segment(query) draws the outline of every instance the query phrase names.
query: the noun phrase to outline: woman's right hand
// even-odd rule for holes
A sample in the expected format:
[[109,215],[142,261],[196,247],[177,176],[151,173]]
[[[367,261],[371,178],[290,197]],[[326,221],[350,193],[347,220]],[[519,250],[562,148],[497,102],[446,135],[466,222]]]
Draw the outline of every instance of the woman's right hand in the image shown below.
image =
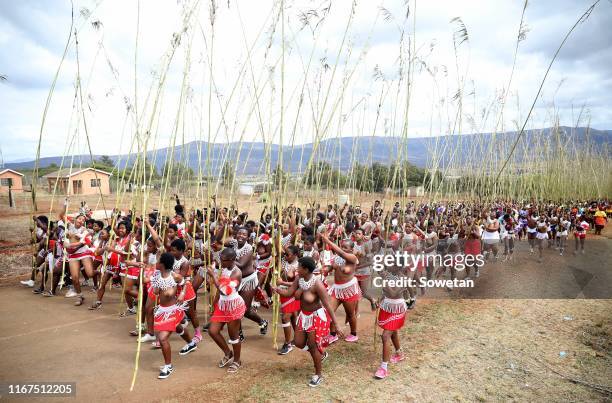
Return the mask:
[[212,266],[208,266],[206,269],[207,273],[210,277],[214,277],[214,272]]

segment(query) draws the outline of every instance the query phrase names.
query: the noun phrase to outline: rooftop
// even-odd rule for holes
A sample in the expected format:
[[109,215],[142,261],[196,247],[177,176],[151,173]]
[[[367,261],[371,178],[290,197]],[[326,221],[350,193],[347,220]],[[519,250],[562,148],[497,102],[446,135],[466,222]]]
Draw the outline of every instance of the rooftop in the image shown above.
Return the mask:
[[66,168],[62,169],[48,174],[43,176],[43,178],[68,178],[89,170],[93,170],[100,174],[109,176],[113,175],[111,173],[97,169],[94,170],[94,168],[89,167],[84,169]]

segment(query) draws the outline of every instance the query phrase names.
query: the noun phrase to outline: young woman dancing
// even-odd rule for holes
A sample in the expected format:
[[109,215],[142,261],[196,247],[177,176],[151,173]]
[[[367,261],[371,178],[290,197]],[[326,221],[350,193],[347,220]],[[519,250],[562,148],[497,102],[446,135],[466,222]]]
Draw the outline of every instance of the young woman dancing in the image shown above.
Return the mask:
[[277,287],[273,290],[281,296],[288,297],[295,295],[299,297],[301,309],[298,317],[294,341],[296,347],[310,353],[315,369],[315,373],[311,378],[308,385],[314,388],[322,383],[322,361],[326,359],[329,354],[323,350],[327,344],[327,338],[332,324],[335,328],[337,336],[344,337],[334,313],[334,309],[326,290],[319,278],[313,274],[316,267],[315,261],[310,257],[303,257],[298,260],[298,276],[286,290]]
[[[329,287],[328,291],[331,297],[331,302],[332,312],[336,311],[340,304],[343,306],[345,311],[347,320],[350,326],[351,332],[345,339],[348,342],[354,342],[358,341],[357,330],[357,319],[356,315],[361,294],[357,279],[354,275],[356,265],[360,262],[353,253],[353,242],[348,239],[341,241],[339,246],[332,242],[326,233],[321,236],[322,240],[327,244],[336,255],[333,261],[332,266],[334,273],[334,284]],[[332,326],[329,339],[330,344],[338,340],[337,330],[337,326]]]
[[178,292],[179,285],[183,285],[185,281],[181,274],[173,272],[174,258],[170,253],[162,253],[158,266],[159,272],[151,278],[151,284],[153,293],[159,300],[159,304],[156,309],[154,315],[154,329],[157,333],[159,342],[160,342],[165,365],[160,368],[159,379],[165,379],[173,372],[174,368],[171,361],[171,347],[169,341],[170,333],[175,332],[189,343],[191,339],[183,325],[181,324],[184,318],[183,300],[185,297],[185,288]]
[[[213,313],[208,333],[225,355],[217,365],[221,368],[229,365],[227,373],[236,373],[241,366],[241,344],[240,335],[241,321],[246,311],[246,306],[237,289],[242,279],[242,272],[236,265],[236,254],[234,249],[227,247],[220,253],[221,271],[217,278],[211,265],[207,267],[208,279],[213,282],[218,292],[215,297]],[[221,333],[222,329],[227,324],[229,339],[227,344]],[[228,343],[232,345],[231,351]]]
[[59,216],[60,220],[66,224],[66,230],[64,242],[64,246],[68,255],[68,262],[74,290],[70,290],[65,296],[68,298],[77,297],[77,300],[74,305],[78,306],[82,305],[84,301],[84,297],[81,292],[80,277],[81,266],[88,277],[93,277],[94,273],[93,260],[94,255],[90,248],[92,244],[92,239],[90,234],[85,226],[86,216],[83,214],[79,214],[74,221],[74,224],[67,220],[66,210],[68,203],[68,199],[66,199],[63,208]]

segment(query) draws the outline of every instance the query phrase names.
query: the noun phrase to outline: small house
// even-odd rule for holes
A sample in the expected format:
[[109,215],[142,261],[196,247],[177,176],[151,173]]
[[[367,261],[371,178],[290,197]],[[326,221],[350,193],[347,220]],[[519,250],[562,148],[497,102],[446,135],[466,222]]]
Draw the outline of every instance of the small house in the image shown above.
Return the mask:
[[238,190],[238,194],[250,196],[255,194],[259,194],[264,192],[268,184],[265,182],[244,182],[239,185]]
[[425,194],[424,187],[422,186],[412,186],[407,188],[407,194],[405,194],[409,197],[423,197]]
[[23,181],[24,175],[16,171],[9,169],[0,170],[0,193],[8,193],[10,188],[12,192],[17,193],[23,192]]
[[57,185],[56,192],[61,194],[78,195],[92,195],[99,194],[106,195],[110,194],[110,179],[111,173],[90,167],[85,169],[71,168],[67,168],[42,176],[47,180],[49,193],[52,193]]

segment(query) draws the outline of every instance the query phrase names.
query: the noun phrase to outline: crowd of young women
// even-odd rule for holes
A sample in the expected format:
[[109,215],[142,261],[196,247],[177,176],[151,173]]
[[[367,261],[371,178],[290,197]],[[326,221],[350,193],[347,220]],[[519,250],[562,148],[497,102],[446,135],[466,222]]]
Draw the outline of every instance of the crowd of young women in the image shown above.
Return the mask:
[[[389,375],[389,365],[403,361],[399,330],[403,327],[407,311],[416,305],[417,291],[400,281],[386,281],[380,291],[371,288],[373,274],[388,280],[398,280],[402,278],[479,276],[479,269],[467,267],[462,274],[453,264],[387,265],[378,274],[371,271],[375,255],[399,252],[483,256],[485,260],[513,260],[516,242],[526,240],[540,263],[548,249],[563,255],[570,248],[569,239],[574,238],[573,254],[584,254],[586,233],[592,228],[600,235],[612,211],[608,201],[554,203],[550,202],[430,203],[411,202],[386,206],[377,199],[367,211],[356,205],[309,205],[302,208],[291,205],[282,209],[264,210],[256,220],[232,207],[216,207],[187,210],[177,198],[173,217],[162,217],[156,210],[144,216],[117,212],[104,221],[91,220],[86,205],[74,215],[67,215],[67,200],[57,220],[53,222],[45,216],[34,217],[33,241],[37,246],[35,269],[24,285],[34,287],[40,272],[40,283],[33,291],[48,297],[58,296],[58,286],[67,286],[65,297],[74,298],[76,307],[85,304],[82,286],[89,284],[95,296],[88,309],[101,310],[109,283],[121,288],[126,307],[124,315],[137,314],[139,297],[142,292],[142,322],[131,334],[162,350],[164,362],[157,377],[166,379],[174,370],[169,339],[171,333],[177,333],[187,343],[178,353],[184,355],[195,352],[206,331],[222,352],[218,366],[233,374],[241,369],[242,320],[251,320],[257,324],[261,335],[267,335],[269,322],[260,316],[261,311],[278,304],[284,341],[277,354],[286,355],[295,348],[307,351],[312,358],[315,371],[308,384],[314,387],[322,382],[322,362],[329,356],[326,347],[342,338],[349,343],[359,342],[359,301],[364,297],[378,316],[378,325],[382,330],[383,358],[373,376],[381,380]],[[350,330],[345,335],[335,313],[341,305]],[[211,312],[208,323],[199,323],[198,306]],[[223,334],[227,327],[228,340]]]

